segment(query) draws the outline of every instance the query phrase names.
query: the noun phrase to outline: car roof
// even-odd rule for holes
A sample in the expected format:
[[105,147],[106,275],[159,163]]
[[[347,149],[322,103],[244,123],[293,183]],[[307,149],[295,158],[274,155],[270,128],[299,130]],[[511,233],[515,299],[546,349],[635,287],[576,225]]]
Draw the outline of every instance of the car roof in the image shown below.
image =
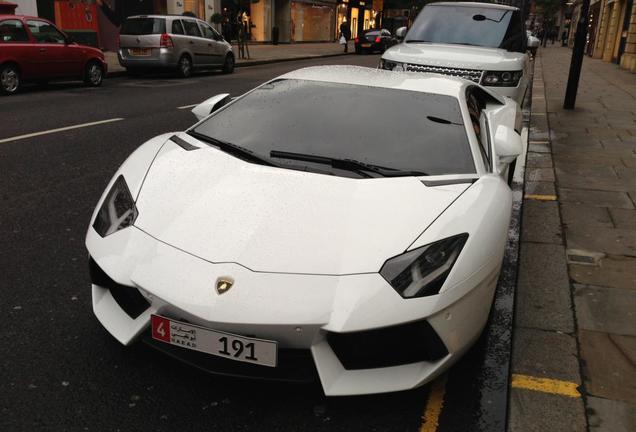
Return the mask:
[[[291,79],[317,81],[401,90],[437,94],[459,98],[465,91],[466,87],[477,84],[458,78],[434,74],[415,72],[397,72],[358,66],[335,65],[331,66],[316,66],[299,69],[280,76],[276,79]],[[503,103],[501,97],[494,95],[490,91],[485,89],[486,93],[493,95],[493,98]]]
[[519,10],[519,8],[507,5],[493,3],[473,2],[437,2],[433,3],[429,3],[428,5],[445,6],[453,6],[474,7],[478,7],[495,9],[512,10]]

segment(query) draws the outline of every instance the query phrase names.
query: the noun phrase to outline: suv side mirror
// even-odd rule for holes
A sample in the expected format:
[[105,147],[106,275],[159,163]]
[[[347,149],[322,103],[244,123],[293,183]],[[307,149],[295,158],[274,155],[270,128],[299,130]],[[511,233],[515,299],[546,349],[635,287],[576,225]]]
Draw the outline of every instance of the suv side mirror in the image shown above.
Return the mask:
[[406,35],[407,31],[407,27],[401,27],[396,30],[395,35],[397,39],[402,40]]
[[231,100],[230,95],[231,94],[225,93],[214,96],[208,99],[194,107],[191,111],[197,118],[198,120],[202,120],[208,116],[213,112],[217,110],[223,106]]
[[523,147],[521,137],[515,130],[510,127],[502,125],[499,125],[495,132],[494,141],[495,151],[500,164],[510,164],[522,153]]

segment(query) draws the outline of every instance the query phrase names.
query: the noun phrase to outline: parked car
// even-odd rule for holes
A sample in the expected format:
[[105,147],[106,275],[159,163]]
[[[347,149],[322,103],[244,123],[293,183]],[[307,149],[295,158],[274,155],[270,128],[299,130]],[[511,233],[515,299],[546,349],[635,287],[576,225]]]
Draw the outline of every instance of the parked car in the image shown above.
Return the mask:
[[528,50],[534,58],[536,54],[537,50],[541,43],[540,39],[532,34],[528,29],[527,34],[527,42]]
[[121,26],[120,35],[120,47],[118,51],[119,63],[129,71],[134,73],[150,70],[165,69],[176,70],[181,77],[189,77],[194,69],[201,68],[221,68],[224,73],[232,73],[235,65],[235,58],[230,44],[213,28],[204,21],[191,16],[161,15],[149,15],[147,16],[133,16],[126,19]]
[[370,29],[364,31],[362,35],[354,39],[355,49],[356,54],[376,52],[384,53],[387,49],[395,44],[395,40],[387,29]]
[[405,28],[397,29],[396,36],[405,38],[402,43],[391,48],[385,52],[379,66],[385,69],[437,73],[465,78],[482,85],[504,96],[510,97],[521,104],[526,95],[529,79],[529,58],[526,52],[527,48],[525,24],[520,9],[510,6],[487,3],[458,2],[460,3],[432,3],[425,6],[407,33]]
[[100,86],[107,71],[107,65],[102,51],[95,48],[78,44],[72,41],[70,37],[60,30],[51,22],[41,18],[21,15],[0,15],[0,93],[5,94],[15,94],[25,82],[32,82],[44,83],[52,80],[75,79],[82,79],[87,86]]
[[[297,381],[319,379],[327,396],[399,391],[422,385],[449,367],[476,341],[486,323],[502,263],[511,213],[512,193],[505,179],[507,167],[522,150],[520,135],[513,130],[518,104],[469,81],[435,75],[401,73],[351,66],[326,66],[302,69],[280,76],[233,100],[226,94],[216,95],[193,109],[202,120],[186,131],[160,135],[141,145],[117,171],[96,206],[87,234],[94,313],[106,329],[123,345],[144,341],[163,352],[217,374]],[[378,105],[392,107],[377,116]]]

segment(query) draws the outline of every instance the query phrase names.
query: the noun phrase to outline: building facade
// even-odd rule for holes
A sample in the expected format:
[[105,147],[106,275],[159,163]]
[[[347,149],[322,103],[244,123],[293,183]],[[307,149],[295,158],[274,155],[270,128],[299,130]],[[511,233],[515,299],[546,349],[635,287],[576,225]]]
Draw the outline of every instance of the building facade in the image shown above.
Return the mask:
[[636,74],[636,11],[633,0],[598,0],[591,9],[589,20],[589,29],[594,38],[589,39],[588,51],[593,57],[608,62],[613,62]]

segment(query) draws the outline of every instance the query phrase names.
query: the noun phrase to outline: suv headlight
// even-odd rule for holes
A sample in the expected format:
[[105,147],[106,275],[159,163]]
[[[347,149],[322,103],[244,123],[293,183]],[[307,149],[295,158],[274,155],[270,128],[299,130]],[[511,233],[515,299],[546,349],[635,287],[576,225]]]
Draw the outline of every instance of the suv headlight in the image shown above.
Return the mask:
[[389,284],[404,298],[415,298],[438,294],[468,238],[468,234],[464,233],[429,244],[389,259],[382,266],[380,273]]
[[93,223],[93,227],[100,236],[104,237],[132,225],[138,216],[138,212],[134,201],[123,176],[121,174],[116,180],[106,197]]
[[406,70],[403,63],[385,60],[386,59],[380,59],[379,68],[381,69],[395,71],[404,71]]
[[481,84],[487,86],[512,87],[516,87],[518,84],[523,74],[523,71],[486,71],[482,79]]

